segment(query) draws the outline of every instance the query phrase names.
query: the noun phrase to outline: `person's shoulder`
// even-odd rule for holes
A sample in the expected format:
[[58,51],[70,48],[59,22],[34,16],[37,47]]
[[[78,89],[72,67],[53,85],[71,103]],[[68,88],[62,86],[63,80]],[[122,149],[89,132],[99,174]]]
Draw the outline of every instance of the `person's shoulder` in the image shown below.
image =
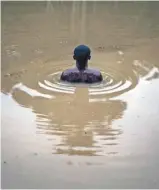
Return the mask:
[[65,72],[64,70],[62,74],[65,75],[66,75],[73,72],[77,72],[77,69],[75,68],[68,68],[70,69],[66,69]]
[[100,70],[92,68],[91,68],[87,70],[87,72],[95,77],[94,82],[99,82],[103,80],[102,74],[101,74]]
[[69,79],[69,78],[73,73],[77,73],[77,69],[75,68],[68,68],[70,69],[66,69],[66,70],[62,72],[60,79],[64,81],[70,80]]
[[101,74],[100,70],[94,68],[91,68],[87,69],[87,72],[95,75],[101,75]]

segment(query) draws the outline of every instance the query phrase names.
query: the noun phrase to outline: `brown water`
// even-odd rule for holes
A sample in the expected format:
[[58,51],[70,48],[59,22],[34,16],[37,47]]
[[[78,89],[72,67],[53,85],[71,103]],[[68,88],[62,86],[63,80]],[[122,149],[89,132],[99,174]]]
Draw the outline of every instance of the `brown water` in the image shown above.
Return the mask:
[[[54,2],[48,1],[46,2],[2,2],[2,30],[1,95],[2,111],[1,115],[2,121],[2,188],[124,188],[159,188],[159,151],[158,147],[159,141],[159,51],[159,11],[159,2]],[[65,69],[71,67],[74,63],[72,59],[72,51],[75,46],[84,43],[92,48],[92,59],[89,66],[98,68],[103,72],[104,80],[100,85],[75,85],[60,82],[59,77],[61,72]]]

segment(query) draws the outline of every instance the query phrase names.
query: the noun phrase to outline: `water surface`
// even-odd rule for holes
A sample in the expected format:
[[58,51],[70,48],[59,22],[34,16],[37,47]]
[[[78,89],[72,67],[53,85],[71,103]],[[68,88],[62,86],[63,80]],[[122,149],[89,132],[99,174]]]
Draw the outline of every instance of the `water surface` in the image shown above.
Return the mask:
[[[2,2],[2,35],[1,94],[2,111],[1,115],[2,121],[2,188],[159,188],[159,174],[158,170],[159,164],[159,152],[157,146],[159,142],[159,104],[159,56],[158,52],[159,46],[159,27],[158,14],[159,2],[153,2],[54,2],[49,1],[45,2]],[[73,48],[77,45],[84,43],[89,45],[92,50],[92,58],[89,66],[100,69],[105,79],[101,84],[86,85],[82,84],[78,85],[61,82],[59,78],[62,71],[74,65],[72,57]]]

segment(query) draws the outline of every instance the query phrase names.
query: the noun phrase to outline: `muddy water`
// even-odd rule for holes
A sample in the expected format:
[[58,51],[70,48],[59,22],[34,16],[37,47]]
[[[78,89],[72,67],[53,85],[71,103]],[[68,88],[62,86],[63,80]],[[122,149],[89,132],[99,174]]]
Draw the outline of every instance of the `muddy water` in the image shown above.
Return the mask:
[[[159,21],[158,2],[60,2],[2,2],[2,60],[1,65],[2,141],[2,188],[155,188],[159,187],[159,152],[158,148],[159,138],[159,87]],[[73,66],[72,53],[74,47],[82,43],[88,44],[92,50],[92,59],[89,66],[98,68],[103,72],[104,80],[101,84],[87,85],[82,84],[78,85],[63,83],[59,80],[60,75],[63,70]]]

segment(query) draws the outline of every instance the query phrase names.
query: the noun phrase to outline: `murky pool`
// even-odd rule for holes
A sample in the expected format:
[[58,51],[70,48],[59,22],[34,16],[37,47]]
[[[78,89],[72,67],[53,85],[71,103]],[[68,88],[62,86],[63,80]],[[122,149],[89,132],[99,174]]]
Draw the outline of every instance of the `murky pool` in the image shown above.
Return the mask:
[[[158,147],[159,139],[159,56],[159,23],[158,2],[62,2],[2,2],[2,36],[1,93],[2,155],[1,164],[2,188],[88,188],[159,188],[159,151]],[[62,71],[73,66],[72,52],[75,46],[83,43],[89,45],[92,51],[92,58],[88,66],[100,69],[104,77],[103,83],[90,85],[82,84],[68,84],[60,81],[60,75]]]

